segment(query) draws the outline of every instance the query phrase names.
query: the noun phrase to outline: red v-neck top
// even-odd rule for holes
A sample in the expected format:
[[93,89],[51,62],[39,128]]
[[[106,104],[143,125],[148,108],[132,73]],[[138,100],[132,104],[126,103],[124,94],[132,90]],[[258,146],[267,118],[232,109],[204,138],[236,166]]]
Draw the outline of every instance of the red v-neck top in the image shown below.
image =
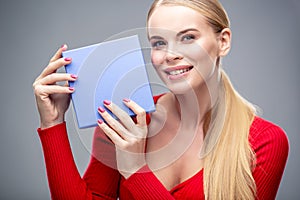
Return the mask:
[[[149,200],[170,199],[204,199],[203,180],[203,169],[187,180],[179,184],[169,191],[167,190],[146,165],[127,179],[123,178],[116,169],[116,164],[114,148],[113,144],[109,141],[105,135],[100,132],[99,128],[95,129],[93,141],[93,150],[90,163],[83,177],[81,177],[76,167],[69,142],[65,122],[44,130],[38,129],[39,134],[43,149],[50,191],[52,199],[61,199],[65,200],[70,199],[74,200],[79,199],[137,199]],[[287,159],[289,147],[286,135],[281,128],[259,117],[255,117],[250,129],[249,141],[256,155],[256,167],[253,174],[257,188],[257,199],[275,199]],[[155,102],[160,97],[155,97]]]

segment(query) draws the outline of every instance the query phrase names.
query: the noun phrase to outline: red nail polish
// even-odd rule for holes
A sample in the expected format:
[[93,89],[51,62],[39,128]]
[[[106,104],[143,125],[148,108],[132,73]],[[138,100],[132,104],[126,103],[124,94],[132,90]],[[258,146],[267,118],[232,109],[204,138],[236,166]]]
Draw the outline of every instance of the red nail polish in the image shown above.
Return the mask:
[[69,87],[70,92],[71,91],[74,91],[76,89],[73,87]]
[[67,62],[72,60],[73,59],[68,57],[63,59],[66,61],[67,61]]
[[98,110],[100,113],[104,113],[105,111],[105,109],[101,107],[99,107]]
[[71,78],[76,79],[77,79],[77,75],[73,74],[72,73]]
[[98,123],[101,124],[103,124],[103,120],[99,119],[98,118]]
[[125,98],[122,100],[126,103],[129,103],[130,101],[130,99]]
[[67,48],[66,44],[63,44],[61,47],[62,51],[65,51]]
[[110,105],[111,103],[112,102],[108,100],[104,100],[103,103],[106,105]]

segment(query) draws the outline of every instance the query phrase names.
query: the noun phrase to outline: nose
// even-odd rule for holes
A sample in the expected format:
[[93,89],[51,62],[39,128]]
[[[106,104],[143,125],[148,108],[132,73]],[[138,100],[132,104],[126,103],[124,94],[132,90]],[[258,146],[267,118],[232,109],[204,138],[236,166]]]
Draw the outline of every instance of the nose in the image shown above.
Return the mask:
[[172,50],[167,50],[166,54],[165,55],[165,59],[167,63],[170,63],[182,60],[183,58],[184,57],[177,52],[171,51]]

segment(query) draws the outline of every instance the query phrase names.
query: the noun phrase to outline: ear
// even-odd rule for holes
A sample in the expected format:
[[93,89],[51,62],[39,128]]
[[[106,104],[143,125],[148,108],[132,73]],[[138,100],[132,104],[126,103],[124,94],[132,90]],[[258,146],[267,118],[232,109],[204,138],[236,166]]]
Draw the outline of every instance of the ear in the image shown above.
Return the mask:
[[228,28],[224,28],[221,32],[219,36],[219,55],[220,57],[224,57],[229,53],[231,46],[231,30]]

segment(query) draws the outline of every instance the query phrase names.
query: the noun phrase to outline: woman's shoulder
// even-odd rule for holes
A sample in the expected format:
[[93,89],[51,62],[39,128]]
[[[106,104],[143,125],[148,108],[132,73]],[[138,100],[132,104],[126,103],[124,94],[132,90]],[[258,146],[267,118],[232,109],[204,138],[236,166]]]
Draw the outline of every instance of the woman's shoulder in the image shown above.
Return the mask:
[[165,93],[161,94],[160,94],[153,96],[154,103],[156,104],[161,97],[165,95]]
[[[149,126],[150,122],[154,119],[159,120],[165,120],[165,115],[167,111],[168,110],[169,110],[172,105],[172,101],[174,101],[174,96],[169,92],[165,92],[167,93],[164,93],[153,96],[153,99],[156,106],[156,111],[151,113],[148,113],[147,116],[147,123]],[[162,116],[164,119],[161,119]]]
[[274,132],[278,134],[284,134],[285,136],[285,131],[278,125],[270,121],[258,116],[255,116],[252,123],[250,127],[250,132],[253,137],[254,137],[257,135],[267,132]]
[[281,127],[274,123],[258,116],[255,116],[255,117],[250,127],[249,138],[249,140],[253,147],[256,148],[267,145],[273,145],[278,147],[278,145],[282,146],[283,148],[288,149],[288,138],[286,133]]
[[271,127],[277,127],[281,128],[279,126],[272,122],[268,120],[256,115],[255,117],[254,115],[254,118],[250,128],[253,129],[257,130],[260,129],[265,129]]
[[154,96],[153,95],[153,99],[155,104],[160,103],[162,103],[173,97],[171,94],[172,93],[167,92],[166,93],[158,94]]

